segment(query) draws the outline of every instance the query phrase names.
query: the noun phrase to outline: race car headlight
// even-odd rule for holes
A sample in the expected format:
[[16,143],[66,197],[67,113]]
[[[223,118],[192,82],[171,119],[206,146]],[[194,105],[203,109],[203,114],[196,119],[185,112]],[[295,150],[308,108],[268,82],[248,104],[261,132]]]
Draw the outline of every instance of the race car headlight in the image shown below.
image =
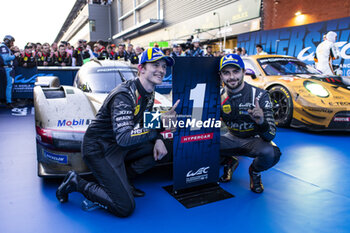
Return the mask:
[[329,93],[326,88],[325,88],[321,85],[317,83],[310,81],[305,81],[304,83],[304,87],[311,93],[319,97],[326,98],[329,96]]

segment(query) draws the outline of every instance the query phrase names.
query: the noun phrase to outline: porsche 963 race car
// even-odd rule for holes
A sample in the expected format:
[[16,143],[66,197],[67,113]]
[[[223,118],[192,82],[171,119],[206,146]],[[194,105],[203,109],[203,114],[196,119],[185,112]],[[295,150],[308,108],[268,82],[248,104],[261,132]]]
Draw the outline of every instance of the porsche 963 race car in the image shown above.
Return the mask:
[[[107,60],[101,61],[97,60],[93,60],[81,66],[74,80],[73,86],[68,86],[60,85],[58,77],[46,76],[38,77],[37,84],[34,89],[35,124],[36,130],[36,138],[38,169],[38,176],[43,177],[56,177],[63,176],[70,170],[74,170],[81,174],[86,174],[90,173],[81,156],[80,149],[83,136],[88,126],[95,116],[110,91],[123,81],[136,78],[137,73],[137,69],[124,62]],[[171,107],[171,102],[159,93],[155,93],[155,109],[166,110]]]

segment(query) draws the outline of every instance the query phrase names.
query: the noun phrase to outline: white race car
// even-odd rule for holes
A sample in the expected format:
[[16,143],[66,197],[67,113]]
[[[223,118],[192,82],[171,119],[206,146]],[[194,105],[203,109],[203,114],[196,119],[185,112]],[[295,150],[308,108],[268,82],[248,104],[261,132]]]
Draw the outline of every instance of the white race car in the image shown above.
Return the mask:
[[[38,77],[34,92],[35,121],[38,169],[38,176],[43,177],[58,177],[63,176],[70,170],[74,170],[81,174],[86,174],[91,173],[82,159],[80,149],[83,136],[89,124],[96,114],[110,91],[123,81],[135,78],[137,74],[137,69],[125,62],[106,60],[101,61],[97,60],[92,60],[81,67],[74,80],[73,86],[66,86],[60,85],[59,78],[52,76],[48,76]],[[171,108],[171,102],[164,96],[156,92],[154,108],[163,111]]]

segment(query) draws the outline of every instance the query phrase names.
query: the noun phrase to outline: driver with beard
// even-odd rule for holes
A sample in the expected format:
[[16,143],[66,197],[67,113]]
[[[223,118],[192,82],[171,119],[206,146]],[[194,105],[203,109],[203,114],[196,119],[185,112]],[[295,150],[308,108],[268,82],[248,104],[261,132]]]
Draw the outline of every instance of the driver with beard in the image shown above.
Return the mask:
[[221,91],[221,117],[228,129],[227,133],[221,136],[220,143],[220,154],[224,159],[224,175],[220,178],[221,182],[227,182],[231,180],[233,172],[238,165],[238,161],[234,156],[247,156],[255,159],[249,167],[250,183],[250,189],[256,193],[262,193],[264,190],[261,180],[260,172],[264,171],[272,167],[279,161],[281,153],[278,147],[272,141],[275,136],[276,128],[273,113],[272,106],[268,92],[259,88],[253,86],[243,81],[245,69],[244,63],[239,55],[235,54],[229,54],[221,58],[219,74],[224,87]]

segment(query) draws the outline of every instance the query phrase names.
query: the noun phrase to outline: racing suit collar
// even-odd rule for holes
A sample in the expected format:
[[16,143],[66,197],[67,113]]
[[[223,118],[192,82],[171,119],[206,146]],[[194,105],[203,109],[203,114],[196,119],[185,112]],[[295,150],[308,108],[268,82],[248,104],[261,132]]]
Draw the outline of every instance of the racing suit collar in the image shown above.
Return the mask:
[[150,93],[145,90],[140,81],[138,77],[136,80],[136,86],[141,96],[149,97],[151,96],[153,92]]

